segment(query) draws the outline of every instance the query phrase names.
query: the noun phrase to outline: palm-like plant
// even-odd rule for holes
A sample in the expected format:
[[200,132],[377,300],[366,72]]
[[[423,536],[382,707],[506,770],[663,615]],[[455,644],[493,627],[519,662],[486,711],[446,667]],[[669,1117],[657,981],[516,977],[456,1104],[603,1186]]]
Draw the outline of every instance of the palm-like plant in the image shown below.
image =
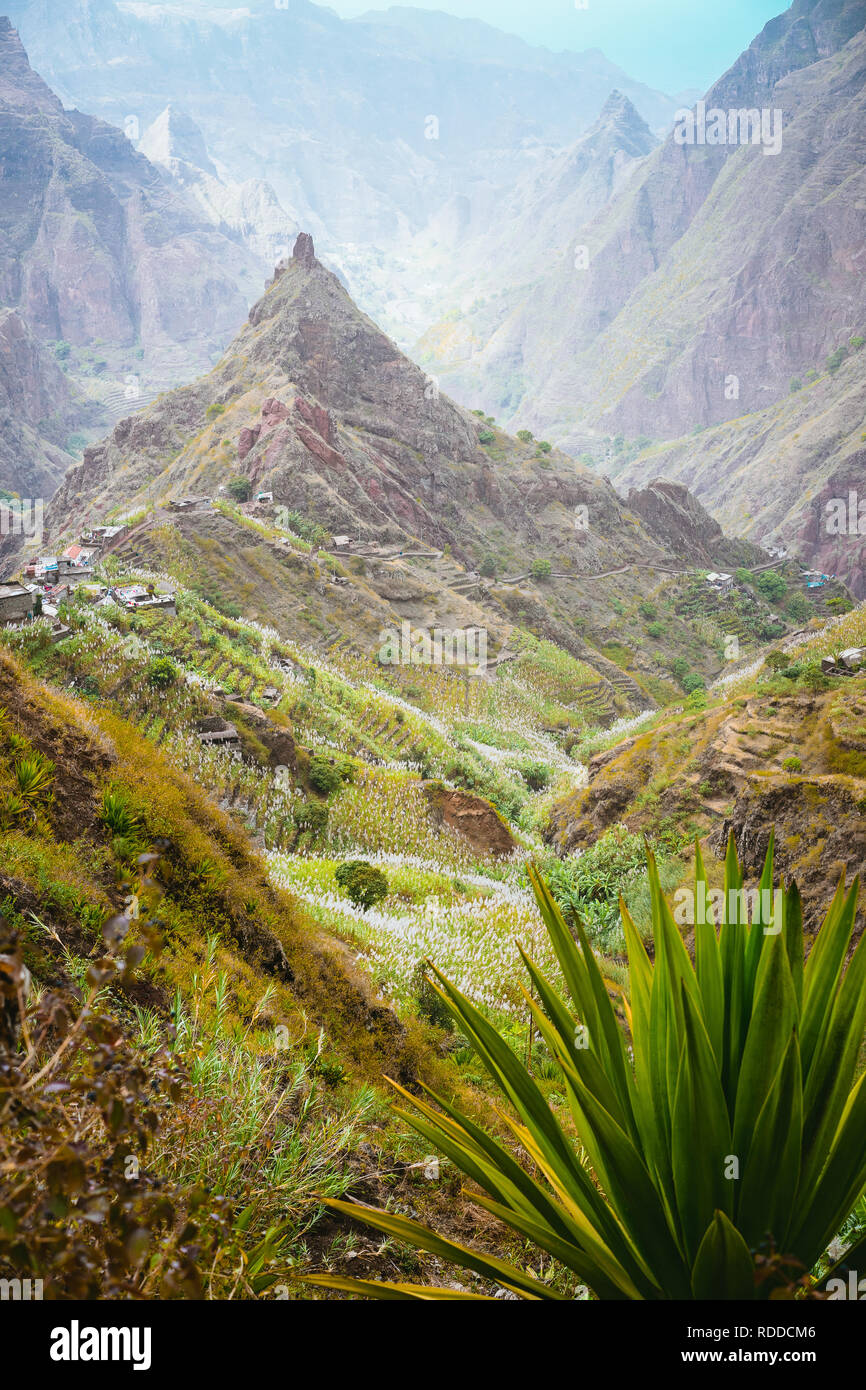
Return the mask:
[[51,794],[55,770],[54,764],[37,752],[18,759],[14,766],[14,776],[18,793],[23,800],[31,805],[47,799]]
[[[558,1065],[585,1161],[513,1051],[471,1003],[436,970],[439,992],[517,1117],[501,1116],[536,1169],[531,1175],[497,1139],[439,1095],[435,1107],[402,1091],[413,1110],[398,1112],[482,1190],[473,1200],[575,1274],[601,1299],[754,1299],[806,1277],[854,1206],[866,1183],[866,1072],[855,1081],[866,1016],[866,943],[861,939],[846,968],[859,888],[841,883],[805,962],[801,902],[795,884],[773,896],[773,846],[770,842],[752,924],[742,923],[742,870],[731,837],[725,865],[723,921],[714,926],[704,865],[696,846],[694,964],[665,901],[652,855],[647,855],[656,957],[651,961],[624,904],[621,908],[630,964],[630,999],[621,998],[624,1027],[581,923],[574,940],[544,882],[533,872],[533,887],[560,964],[570,1003],[524,955],[538,1004],[526,995],[536,1025]],[[516,1265],[465,1249],[404,1218],[357,1204],[331,1202],[332,1206],[422,1250],[465,1267],[530,1300],[563,1296]],[[309,1282],[385,1298],[455,1298],[452,1290],[314,1275]],[[763,1245],[768,1277],[758,1278],[756,1256]]]

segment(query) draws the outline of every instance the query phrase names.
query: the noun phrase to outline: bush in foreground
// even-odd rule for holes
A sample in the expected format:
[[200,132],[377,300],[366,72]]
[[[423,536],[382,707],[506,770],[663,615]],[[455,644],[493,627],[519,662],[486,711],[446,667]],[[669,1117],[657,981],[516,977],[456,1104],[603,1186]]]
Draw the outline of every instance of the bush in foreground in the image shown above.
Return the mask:
[[[535,998],[526,997],[536,1025],[556,1063],[584,1158],[516,1054],[470,1001],[438,972],[436,988],[517,1118],[502,1114],[532,1166],[528,1172],[496,1138],[439,1095],[431,1104],[397,1088],[411,1109],[398,1112],[483,1192],[471,1197],[531,1244],[525,1267],[467,1249],[402,1216],[353,1203],[329,1204],[389,1235],[477,1273],[527,1299],[564,1297],[536,1276],[545,1252],[603,1299],[762,1299],[818,1289],[808,1275],[853,1209],[866,1183],[866,1072],[855,1082],[866,1020],[866,946],[862,937],[846,967],[860,885],[841,882],[805,964],[801,903],[796,884],[773,894],[773,845],[768,850],[753,924],[741,922],[742,873],[732,837],[726,856],[723,922],[715,929],[702,859],[696,847],[694,964],[662,894],[654,859],[648,855],[655,950],[651,961],[627,911],[622,908],[632,984],[630,1002],[622,994],[622,1022],[581,923],[573,938],[544,882],[532,871],[534,892],[558,958],[568,999],[525,957]],[[312,1283],[385,1298],[455,1298],[454,1290],[312,1275]],[[853,1269],[866,1247],[863,1235],[844,1258]]]

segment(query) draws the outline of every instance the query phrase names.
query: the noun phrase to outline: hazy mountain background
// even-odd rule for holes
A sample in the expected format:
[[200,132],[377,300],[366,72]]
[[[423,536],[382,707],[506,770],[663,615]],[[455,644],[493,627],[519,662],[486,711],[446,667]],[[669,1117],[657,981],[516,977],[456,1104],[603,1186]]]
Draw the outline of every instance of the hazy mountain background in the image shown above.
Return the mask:
[[[51,232],[66,249],[45,277],[42,229],[12,228],[8,253],[24,270],[3,296],[37,340],[72,344],[66,374],[117,418],[134,408],[124,383],[133,376],[141,402],[212,364],[241,324],[265,277],[303,227],[363,310],[462,404],[496,416],[508,429],[527,428],[631,486],[665,474],[686,482],[730,529],[751,538],[797,538],[807,557],[828,556],[824,538],[814,536],[813,497],[858,467],[861,362],[853,348],[864,325],[866,8],[861,0],[800,0],[768,24],[706,96],[710,106],[775,108],[782,112],[783,148],[680,146],[669,131],[679,101],[635,82],[597,51],[555,54],[479,22],[401,7],[348,19],[302,0],[283,10],[266,0],[243,6],[118,0],[9,0],[32,61],[70,111],[32,75],[22,87],[31,167],[45,121],[99,172],[101,228],[91,245],[69,160],[55,164],[50,187],[63,190],[62,216]],[[860,591],[862,564],[849,548],[834,561]],[[64,292],[63,267],[79,286],[93,276],[87,296]],[[783,421],[796,420],[796,467]],[[837,378],[839,352],[851,359]]]
[[244,6],[134,3],[110,0],[72,0],[60,7],[45,0],[14,0],[6,7],[37,69],[64,100],[131,132],[138,140],[170,103],[199,127],[211,165],[230,183],[265,180],[295,225],[308,229],[366,309],[406,346],[436,317],[459,265],[426,265],[426,241],[415,251],[415,236],[457,219],[479,232],[499,225],[503,192],[556,157],[592,125],[613,89],[622,91],[656,132],[668,127],[678,101],[635,82],[598,52],[553,54],[484,24],[430,11],[394,9],[347,22],[325,8],[297,0],[283,10],[269,0],[253,0]]

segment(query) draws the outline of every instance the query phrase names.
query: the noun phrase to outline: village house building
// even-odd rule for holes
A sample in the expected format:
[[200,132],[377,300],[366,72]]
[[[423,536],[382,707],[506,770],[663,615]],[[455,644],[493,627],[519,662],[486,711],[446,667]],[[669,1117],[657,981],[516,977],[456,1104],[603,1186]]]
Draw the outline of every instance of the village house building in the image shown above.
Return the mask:
[[4,624],[17,623],[28,620],[33,614],[36,596],[34,591],[15,581],[0,582],[0,623]]

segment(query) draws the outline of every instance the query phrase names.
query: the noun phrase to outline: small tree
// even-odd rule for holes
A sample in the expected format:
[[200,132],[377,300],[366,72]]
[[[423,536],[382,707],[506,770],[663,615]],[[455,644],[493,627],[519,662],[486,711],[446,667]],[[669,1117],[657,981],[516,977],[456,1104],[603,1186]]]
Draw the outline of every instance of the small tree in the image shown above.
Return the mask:
[[362,860],[353,860],[341,864],[336,870],[335,879],[339,887],[345,891],[351,902],[365,912],[388,895],[389,887],[387,878],[383,871]]
[[228,491],[230,496],[236,501],[242,503],[247,502],[250,498],[252,489],[250,479],[242,475],[238,475],[231,480],[228,485]]
[[788,658],[784,652],[775,649],[770,651],[765,655],[764,665],[772,671],[777,672],[786,669],[789,664]]
[[486,554],[480,562],[479,573],[484,577],[494,577],[497,572],[497,563],[495,557],[490,554]]
[[549,454],[552,450],[552,444],[545,440],[539,440],[537,443],[537,449],[540,454]]
[[337,790],[341,783],[341,775],[340,770],[326,754],[314,754],[310,761],[309,774],[309,780],[312,787],[321,794],[326,796]]
[[776,571],[767,571],[758,576],[756,583],[757,588],[764,598],[772,602],[778,601],[786,593],[787,587],[785,579]]
[[523,443],[528,443],[532,442],[533,438],[532,432],[526,429],[517,430],[516,438]]
[[813,614],[813,609],[808,599],[803,594],[797,593],[792,596],[787,605],[787,610],[792,619],[797,622],[803,622],[808,620]]
[[545,580],[550,577],[552,568],[550,559],[537,558],[532,561],[530,568],[530,572],[533,578],[537,580]]

